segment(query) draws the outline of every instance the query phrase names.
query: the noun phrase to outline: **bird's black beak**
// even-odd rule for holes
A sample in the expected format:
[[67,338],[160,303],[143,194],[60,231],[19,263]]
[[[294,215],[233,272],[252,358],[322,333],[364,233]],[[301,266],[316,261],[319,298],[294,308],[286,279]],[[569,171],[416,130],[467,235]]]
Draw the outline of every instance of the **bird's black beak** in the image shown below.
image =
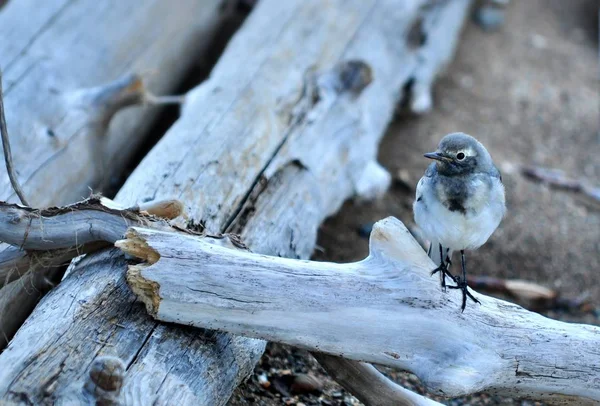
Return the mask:
[[430,159],[439,160],[437,161],[447,162],[451,161],[451,158],[447,157],[441,153],[437,151],[435,152],[433,152],[424,154],[425,157]]

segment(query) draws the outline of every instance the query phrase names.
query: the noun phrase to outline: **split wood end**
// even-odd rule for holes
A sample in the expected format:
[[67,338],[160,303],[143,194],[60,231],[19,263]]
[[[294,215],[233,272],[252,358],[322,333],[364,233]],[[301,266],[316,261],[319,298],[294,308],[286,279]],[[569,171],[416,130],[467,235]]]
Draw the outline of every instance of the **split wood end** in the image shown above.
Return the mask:
[[156,250],[149,246],[145,239],[144,239],[134,230],[130,228],[126,233],[126,238],[115,242],[115,247],[121,249],[124,253],[140,259],[150,265],[154,264],[160,259],[160,255]]
[[159,296],[160,285],[156,282],[148,280],[142,275],[142,271],[149,266],[157,262],[160,258],[160,254],[154,249],[133,229],[129,229],[126,234],[126,239],[115,242],[115,246],[120,249],[126,254],[130,255],[145,261],[145,263],[128,266],[127,281],[131,289],[139,299],[143,301],[149,314],[155,317],[160,303],[160,294]]
[[156,316],[161,300],[159,293],[160,287],[159,283],[147,279],[142,276],[142,271],[148,266],[144,264],[138,265],[130,265],[127,274],[127,282],[134,294],[144,303],[149,314],[154,317]]

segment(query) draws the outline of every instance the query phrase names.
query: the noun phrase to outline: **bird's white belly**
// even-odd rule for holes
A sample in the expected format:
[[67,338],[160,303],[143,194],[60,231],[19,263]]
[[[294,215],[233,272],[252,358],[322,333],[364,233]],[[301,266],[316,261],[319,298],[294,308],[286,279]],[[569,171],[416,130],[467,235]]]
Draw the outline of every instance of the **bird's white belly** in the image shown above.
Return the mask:
[[468,211],[466,215],[458,211],[450,211],[437,200],[430,198],[425,198],[425,202],[415,202],[414,213],[416,222],[430,241],[437,241],[444,247],[453,251],[464,250],[470,250],[478,248],[485,243],[501,222],[503,210],[493,205],[485,205],[477,212]]

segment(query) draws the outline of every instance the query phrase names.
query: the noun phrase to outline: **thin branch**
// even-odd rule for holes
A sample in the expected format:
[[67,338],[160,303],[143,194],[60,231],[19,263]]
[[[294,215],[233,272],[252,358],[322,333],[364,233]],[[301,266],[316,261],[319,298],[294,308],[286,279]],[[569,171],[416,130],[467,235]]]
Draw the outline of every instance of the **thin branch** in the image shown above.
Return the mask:
[[521,173],[525,176],[531,179],[536,180],[549,185],[553,187],[574,192],[579,193],[594,201],[596,203],[600,203],[600,188],[592,186],[585,181],[568,177],[563,171],[556,169],[539,167],[537,166],[523,166],[521,169]]
[[539,312],[550,310],[560,310],[570,312],[590,313],[595,311],[595,308],[591,302],[588,294],[584,293],[576,297],[564,297],[557,291],[529,281],[513,279],[504,279],[487,276],[480,276],[472,275],[467,277],[468,286],[475,290],[491,293],[498,293],[507,297],[513,301],[533,311]]
[[381,406],[430,406],[440,405],[442,404],[413,392],[397,384],[389,379],[375,368],[374,366],[367,363],[358,362],[318,352],[310,352],[313,356],[332,376],[333,378],[362,402],[366,405]]
[[180,104],[178,105],[184,104],[186,99],[184,95],[173,95],[157,96],[146,90],[143,96],[143,102],[152,105]]
[[123,237],[127,228],[133,225],[143,225],[160,229],[173,230],[172,226],[161,217],[156,217],[154,213],[164,216],[171,217],[176,216],[182,213],[183,206],[180,202],[173,200],[158,201],[143,205],[144,209],[137,207],[125,209],[119,209],[105,205],[99,197],[93,196],[86,200],[62,207],[54,207],[38,210],[9,203],[0,202],[0,241],[27,250],[49,250],[66,249],[84,245],[93,242],[102,241],[112,243]]
[[5,161],[7,170],[11,184],[22,204],[29,207],[29,204],[26,199],[23,191],[17,179],[13,164],[6,122],[3,98],[2,77],[2,72],[0,68],[0,128],[4,153]]

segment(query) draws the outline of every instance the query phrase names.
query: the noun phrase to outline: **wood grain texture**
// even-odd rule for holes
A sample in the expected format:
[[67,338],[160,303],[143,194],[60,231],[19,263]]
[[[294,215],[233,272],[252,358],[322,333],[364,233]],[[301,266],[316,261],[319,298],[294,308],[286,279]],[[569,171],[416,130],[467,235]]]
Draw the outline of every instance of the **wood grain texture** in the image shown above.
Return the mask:
[[[84,249],[84,245],[95,242],[104,242],[110,244],[123,237],[127,227],[135,223],[150,225],[157,227],[170,227],[165,220],[175,219],[180,216],[185,217],[182,203],[176,200],[163,200],[147,202],[130,208],[120,206],[106,198],[93,197],[84,201],[62,207],[38,210],[0,201],[0,240],[10,245],[2,245],[0,252],[0,288],[24,275],[28,271],[43,272],[43,268],[50,268],[59,266],[84,252],[93,252],[89,249]],[[0,309],[0,320],[4,314]],[[0,289],[0,301],[3,294]]]
[[[92,189],[101,190],[115,174],[119,174],[139,147],[160,111],[158,106],[126,111],[111,120],[117,112],[128,106],[144,102],[140,81],[132,74],[154,72],[144,77],[145,85],[158,94],[173,90],[196,58],[206,51],[222,17],[221,0],[182,0],[174,8],[165,2],[152,0],[140,7],[134,3],[110,0],[100,4],[89,0],[52,0],[40,2],[33,0],[8,1],[0,12],[0,61],[3,71],[6,116],[17,176],[31,205],[42,208],[77,201],[89,195]],[[30,268],[30,258],[21,256],[12,248],[0,243],[1,285],[15,282],[10,290],[0,290],[4,304],[12,303],[19,307],[19,312],[3,313],[7,308],[0,305],[0,349],[27,315],[26,309],[32,309],[42,294],[41,286],[49,287],[50,275],[37,275],[33,287],[30,279],[13,280]],[[3,165],[0,169],[0,200],[17,201]],[[53,272],[35,266],[37,272]]]
[[[40,4],[37,0],[8,1],[0,13],[0,58],[4,72],[6,113],[16,169],[21,183],[32,207],[41,207],[70,203],[89,195],[89,188],[96,188],[103,175],[94,164],[99,148],[112,173],[119,173],[139,145],[157,113],[158,109],[142,109],[127,112],[116,118],[109,130],[106,112],[94,100],[94,87],[110,82],[128,73],[155,72],[147,77],[147,86],[158,94],[172,91],[193,61],[209,44],[211,35],[218,26],[220,0],[201,1],[191,0],[178,1],[176,8],[160,0],[145,1],[143,8],[133,3],[114,0],[99,3],[88,0],[49,0]],[[6,171],[2,166],[0,170],[0,199],[15,201]]]
[[[283,256],[308,258],[314,246],[318,224],[360,189],[373,190],[363,175],[375,160],[378,145],[404,86],[420,66],[416,52],[407,45],[407,33],[422,11],[422,1],[291,1],[261,0],[240,31],[233,37],[207,82],[188,93],[182,115],[131,176],[115,200],[122,205],[132,205],[141,200],[180,198],[193,222],[204,225],[209,232],[239,231],[252,251]],[[43,301],[0,358],[0,396],[11,399],[21,396],[33,401],[61,398],[67,387],[77,391],[93,358],[99,355],[116,355],[125,361],[127,374],[121,395],[125,404],[174,403],[223,406],[237,384],[247,377],[264,349],[264,341],[218,333],[183,329],[153,321],[125,285],[124,262],[115,250],[87,258],[71,270],[68,278]],[[53,320],[52,332],[39,336],[46,320]],[[18,349],[22,342],[35,342],[28,355]],[[90,331],[103,333],[96,341],[84,340]],[[43,390],[52,375],[51,390]]]
[[147,224],[151,227],[160,228],[170,228],[169,224],[162,218],[152,216],[138,207],[134,207],[130,209],[119,209],[106,206],[101,198],[94,197],[70,205],[45,209],[33,209],[15,204],[0,202],[0,240],[8,244],[27,250],[54,250],[75,247],[98,241],[113,243],[122,237],[129,226],[136,224]]
[[[376,223],[371,234],[369,256],[360,262],[345,264],[293,260],[228,249],[204,243],[203,239],[148,229],[133,228],[128,231],[127,240],[116,242],[126,253],[131,243],[143,244],[154,253],[152,261],[129,267],[130,286],[144,301],[150,314],[159,320],[189,325],[288,344],[353,360],[371,362],[413,372],[435,394],[454,397],[484,391],[504,396],[532,398],[562,404],[599,404],[600,362],[597,349],[600,344],[600,327],[572,324],[549,319],[510,303],[478,294],[481,306],[469,306],[463,314],[460,310],[461,293],[454,291],[444,293],[439,287],[439,281],[429,274],[435,265],[401,222],[391,216]],[[150,284],[154,289],[143,290],[139,287]]]
[[0,274],[3,278],[0,282],[0,349],[3,349],[33,309],[40,298],[53,287],[60,276],[60,270],[74,258],[110,245],[123,236],[128,227],[135,224],[167,229],[172,228],[165,220],[149,215],[148,211],[172,215],[179,203],[171,201],[155,202],[150,206],[145,203],[143,212],[140,207],[128,209],[116,209],[105,206],[100,199],[95,197],[64,207],[38,210],[0,201],[0,241],[11,244],[11,248],[0,252]]

